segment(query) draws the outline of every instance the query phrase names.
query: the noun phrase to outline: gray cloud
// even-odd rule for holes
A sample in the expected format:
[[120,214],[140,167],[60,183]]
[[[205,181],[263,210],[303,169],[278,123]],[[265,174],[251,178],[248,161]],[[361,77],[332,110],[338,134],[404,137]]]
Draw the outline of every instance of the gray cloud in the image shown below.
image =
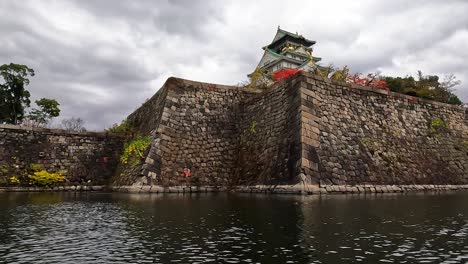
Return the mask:
[[347,1],[331,0],[319,3],[307,1],[275,2],[263,0],[254,3],[250,1],[133,1],[129,0],[21,1],[7,0],[0,3],[0,64],[12,62],[26,64],[35,69],[37,75],[32,78],[29,89],[35,99],[42,97],[56,98],[61,104],[63,118],[74,116],[84,118],[89,129],[101,129],[121,120],[157,91],[168,77],[175,76],[202,81],[233,84],[246,79],[246,75],[254,68],[262,53],[261,47],[270,42],[278,25],[287,30],[296,31],[316,41],[315,55],[322,57],[324,65],[332,62],[338,66],[349,65],[353,71],[370,72],[378,70],[387,75],[399,75],[413,74],[418,70],[431,74],[455,73],[463,83],[457,93],[468,102],[468,65],[464,62],[468,56],[466,45],[468,39],[468,2],[462,0],[440,1],[434,0],[398,1]]

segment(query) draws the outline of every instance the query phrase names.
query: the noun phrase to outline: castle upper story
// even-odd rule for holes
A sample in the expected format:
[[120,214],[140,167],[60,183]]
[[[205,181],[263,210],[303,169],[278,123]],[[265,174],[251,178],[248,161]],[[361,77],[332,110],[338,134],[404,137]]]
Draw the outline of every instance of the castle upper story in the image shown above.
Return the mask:
[[315,68],[315,64],[321,60],[321,58],[312,56],[313,49],[312,46],[317,42],[312,40],[307,39],[303,36],[296,33],[289,32],[278,27],[276,34],[271,43],[263,47],[264,53],[257,67],[258,68],[262,68],[271,73],[284,69],[297,69],[309,70]]

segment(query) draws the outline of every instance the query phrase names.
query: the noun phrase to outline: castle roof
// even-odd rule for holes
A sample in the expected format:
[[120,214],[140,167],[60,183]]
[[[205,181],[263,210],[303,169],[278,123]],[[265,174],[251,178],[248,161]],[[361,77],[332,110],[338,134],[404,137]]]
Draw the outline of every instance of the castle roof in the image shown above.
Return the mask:
[[265,49],[270,49],[282,44],[283,43],[289,40],[296,43],[301,44],[307,47],[309,47],[315,44],[317,42],[315,41],[306,39],[306,38],[301,35],[292,33],[284,30],[278,27],[277,33],[276,34],[272,42],[268,45],[262,48]]

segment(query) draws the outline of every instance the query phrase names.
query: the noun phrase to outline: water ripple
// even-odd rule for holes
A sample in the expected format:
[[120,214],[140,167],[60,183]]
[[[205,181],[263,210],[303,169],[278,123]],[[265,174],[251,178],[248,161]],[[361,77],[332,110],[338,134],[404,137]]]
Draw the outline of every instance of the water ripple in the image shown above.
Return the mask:
[[466,263],[468,259],[468,209],[465,202],[468,197],[466,194],[439,196],[366,196],[306,197],[249,196],[214,195],[176,196],[89,194],[0,194],[0,263],[355,263]]

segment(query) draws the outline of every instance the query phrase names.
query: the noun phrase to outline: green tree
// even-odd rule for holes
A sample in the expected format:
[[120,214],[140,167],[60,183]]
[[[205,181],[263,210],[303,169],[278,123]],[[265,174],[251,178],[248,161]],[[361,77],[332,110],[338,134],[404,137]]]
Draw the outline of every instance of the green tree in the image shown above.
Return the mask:
[[0,65],[0,75],[4,81],[0,85],[0,123],[5,123],[16,124],[24,118],[24,109],[30,105],[30,99],[29,101],[30,93],[25,88],[25,86],[29,85],[29,76],[34,76],[34,70],[24,65],[11,63],[9,64]]
[[43,126],[47,124],[52,118],[59,116],[60,112],[59,106],[60,104],[54,99],[41,98],[40,100],[36,100],[35,102],[38,107],[39,108],[33,108],[30,112],[28,116],[27,115],[28,119],[32,121],[39,126]]
[[401,93],[407,94],[409,95],[437,101],[450,104],[461,105],[462,103],[460,99],[454,94],[455,88],[453,88],[461,83],[453,74],[446,75],[442,81],[440,79],[438,75],[424,75],[421,71],[417,71],[417,81],[413,76],[399,77],[386,77],[384,78],[391,91]]
[[415,83],[415,79],[411,76],[407,76],[405,77],[386,77],[384,78],[390,90],[394,92],[403,93],[405,92],[405,89],[413,89],[416,87]]

